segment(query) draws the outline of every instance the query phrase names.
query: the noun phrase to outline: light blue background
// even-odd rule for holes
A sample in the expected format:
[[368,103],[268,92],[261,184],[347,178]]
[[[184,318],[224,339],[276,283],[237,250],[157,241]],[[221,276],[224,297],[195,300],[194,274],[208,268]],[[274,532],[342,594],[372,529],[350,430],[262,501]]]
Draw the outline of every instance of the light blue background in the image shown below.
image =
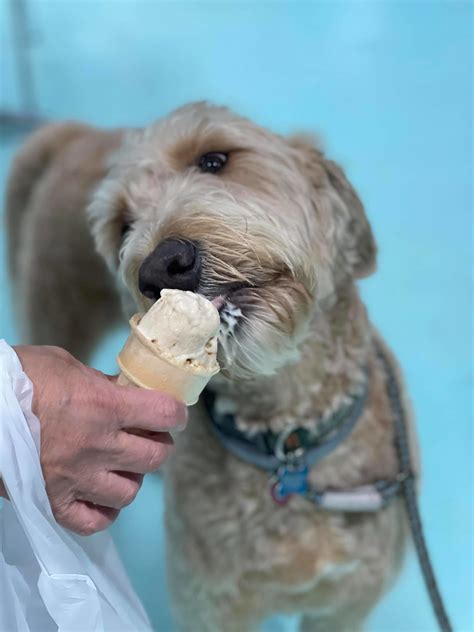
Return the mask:
[[[281,132],[305,129],[319,132],[332,156],[343,164],[362,196],[380,246],[378,273],[361,286],[372,316],[401,359],[416,411],[423,458],[423,486],[421,504],[433,559],[456,631],[473,630],[472,523],[472,334],[470,317],[472,306],[472,4],[461,2],[220,2],[32,1],[30,14],[34,38],[33,57],[37,94],[42,113],[53,119],[76,118],[107,126],[143,124],[190,100],[206,99],[225,104]],[[112,530],[134,583],[158,630],[172,630],[164,581],[161,489],[159,480],[149,476],[136,502],[124,511]],[[367,628],[375,632],[430,631],[435,627],[417,566],[411,554],[399,581],[372,615]],[[15,106],[18,102],[11,51],[10,17],[6,0],[0,0],[0,106]],[[10,307],[5,263],[0,264],[1,309],[0,334],[11,342],[19,341]],[[113,372],[114,358],[125,333],[111,334],[95,358],[95,366]],[[3,138],[0,157],[0,188],[18,139]],[[295,630],[295,619],[275,618],[265,625],[271,631]]]

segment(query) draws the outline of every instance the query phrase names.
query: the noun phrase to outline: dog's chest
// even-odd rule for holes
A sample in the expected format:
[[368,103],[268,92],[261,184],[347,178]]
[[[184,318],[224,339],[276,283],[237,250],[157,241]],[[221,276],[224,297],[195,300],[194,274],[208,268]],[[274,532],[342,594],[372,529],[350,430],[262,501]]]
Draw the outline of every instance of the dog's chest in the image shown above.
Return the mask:
[[248,589],[254,586],[256,590],[262,583],[299,592],[309,592],[324,578],[343,576],[354,570],[355,551],[345,529],[345,519],[340,516],[323,514],[303,498],[294,497],[286,507],[277,506],[270,496],[268,474],[235,459],[198,430],[188,427],[167,469],[167,512],[168,530],[173,548],[177,547],[200,576],[216,580],[231,574],[243,581]]

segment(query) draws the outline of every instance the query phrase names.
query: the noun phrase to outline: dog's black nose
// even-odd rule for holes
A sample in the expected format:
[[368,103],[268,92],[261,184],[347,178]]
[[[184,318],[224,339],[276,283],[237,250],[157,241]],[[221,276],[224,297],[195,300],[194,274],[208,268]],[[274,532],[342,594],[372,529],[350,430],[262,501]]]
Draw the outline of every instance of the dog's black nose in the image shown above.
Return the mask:
[[166,239],[159,244],[152,253],[147,256],[141,265],[139,271],[139,290],[146,297],[152,299],[159,299],[161,290],[165,288],[196,291],[199,285],[201,270],[201,264],[197,246],[190,241],[177,239]]

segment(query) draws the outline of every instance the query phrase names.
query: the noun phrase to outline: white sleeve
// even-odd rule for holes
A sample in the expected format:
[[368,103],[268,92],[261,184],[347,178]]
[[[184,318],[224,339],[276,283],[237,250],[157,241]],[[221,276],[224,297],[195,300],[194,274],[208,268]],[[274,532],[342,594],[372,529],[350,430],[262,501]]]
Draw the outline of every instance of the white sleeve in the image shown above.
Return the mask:
[[0,474],[9,495],[9,501],[3,501],[0,510],[0,630],[18,630],[22,632],[67,632],[87,630],[92,632],[133,631],[150,631],[151,627],[145,612],[129,582],[110,536],[106,531],[87,538],[78,536],[59,526],[55,521],[46,492],[39,456],[40,423],[31,410],[33,388],[15,352],[5,341],[0,340]]

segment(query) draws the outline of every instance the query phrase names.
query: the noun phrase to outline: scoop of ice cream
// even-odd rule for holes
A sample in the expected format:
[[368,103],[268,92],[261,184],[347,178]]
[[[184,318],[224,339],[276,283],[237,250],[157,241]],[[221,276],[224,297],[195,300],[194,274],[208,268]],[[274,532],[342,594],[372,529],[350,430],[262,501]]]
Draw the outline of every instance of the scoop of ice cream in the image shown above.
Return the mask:
[[219,313],[213,304],[201,295],[187,291],[163,289],[160,298],[141,319],[138,325],[140,332],[150,340],[158,348],[161,355],[171,363],[181,366],[202,367],[210,371],[215,370],[218,366],[216,358],[217,352],[217,335],[220,324]]

